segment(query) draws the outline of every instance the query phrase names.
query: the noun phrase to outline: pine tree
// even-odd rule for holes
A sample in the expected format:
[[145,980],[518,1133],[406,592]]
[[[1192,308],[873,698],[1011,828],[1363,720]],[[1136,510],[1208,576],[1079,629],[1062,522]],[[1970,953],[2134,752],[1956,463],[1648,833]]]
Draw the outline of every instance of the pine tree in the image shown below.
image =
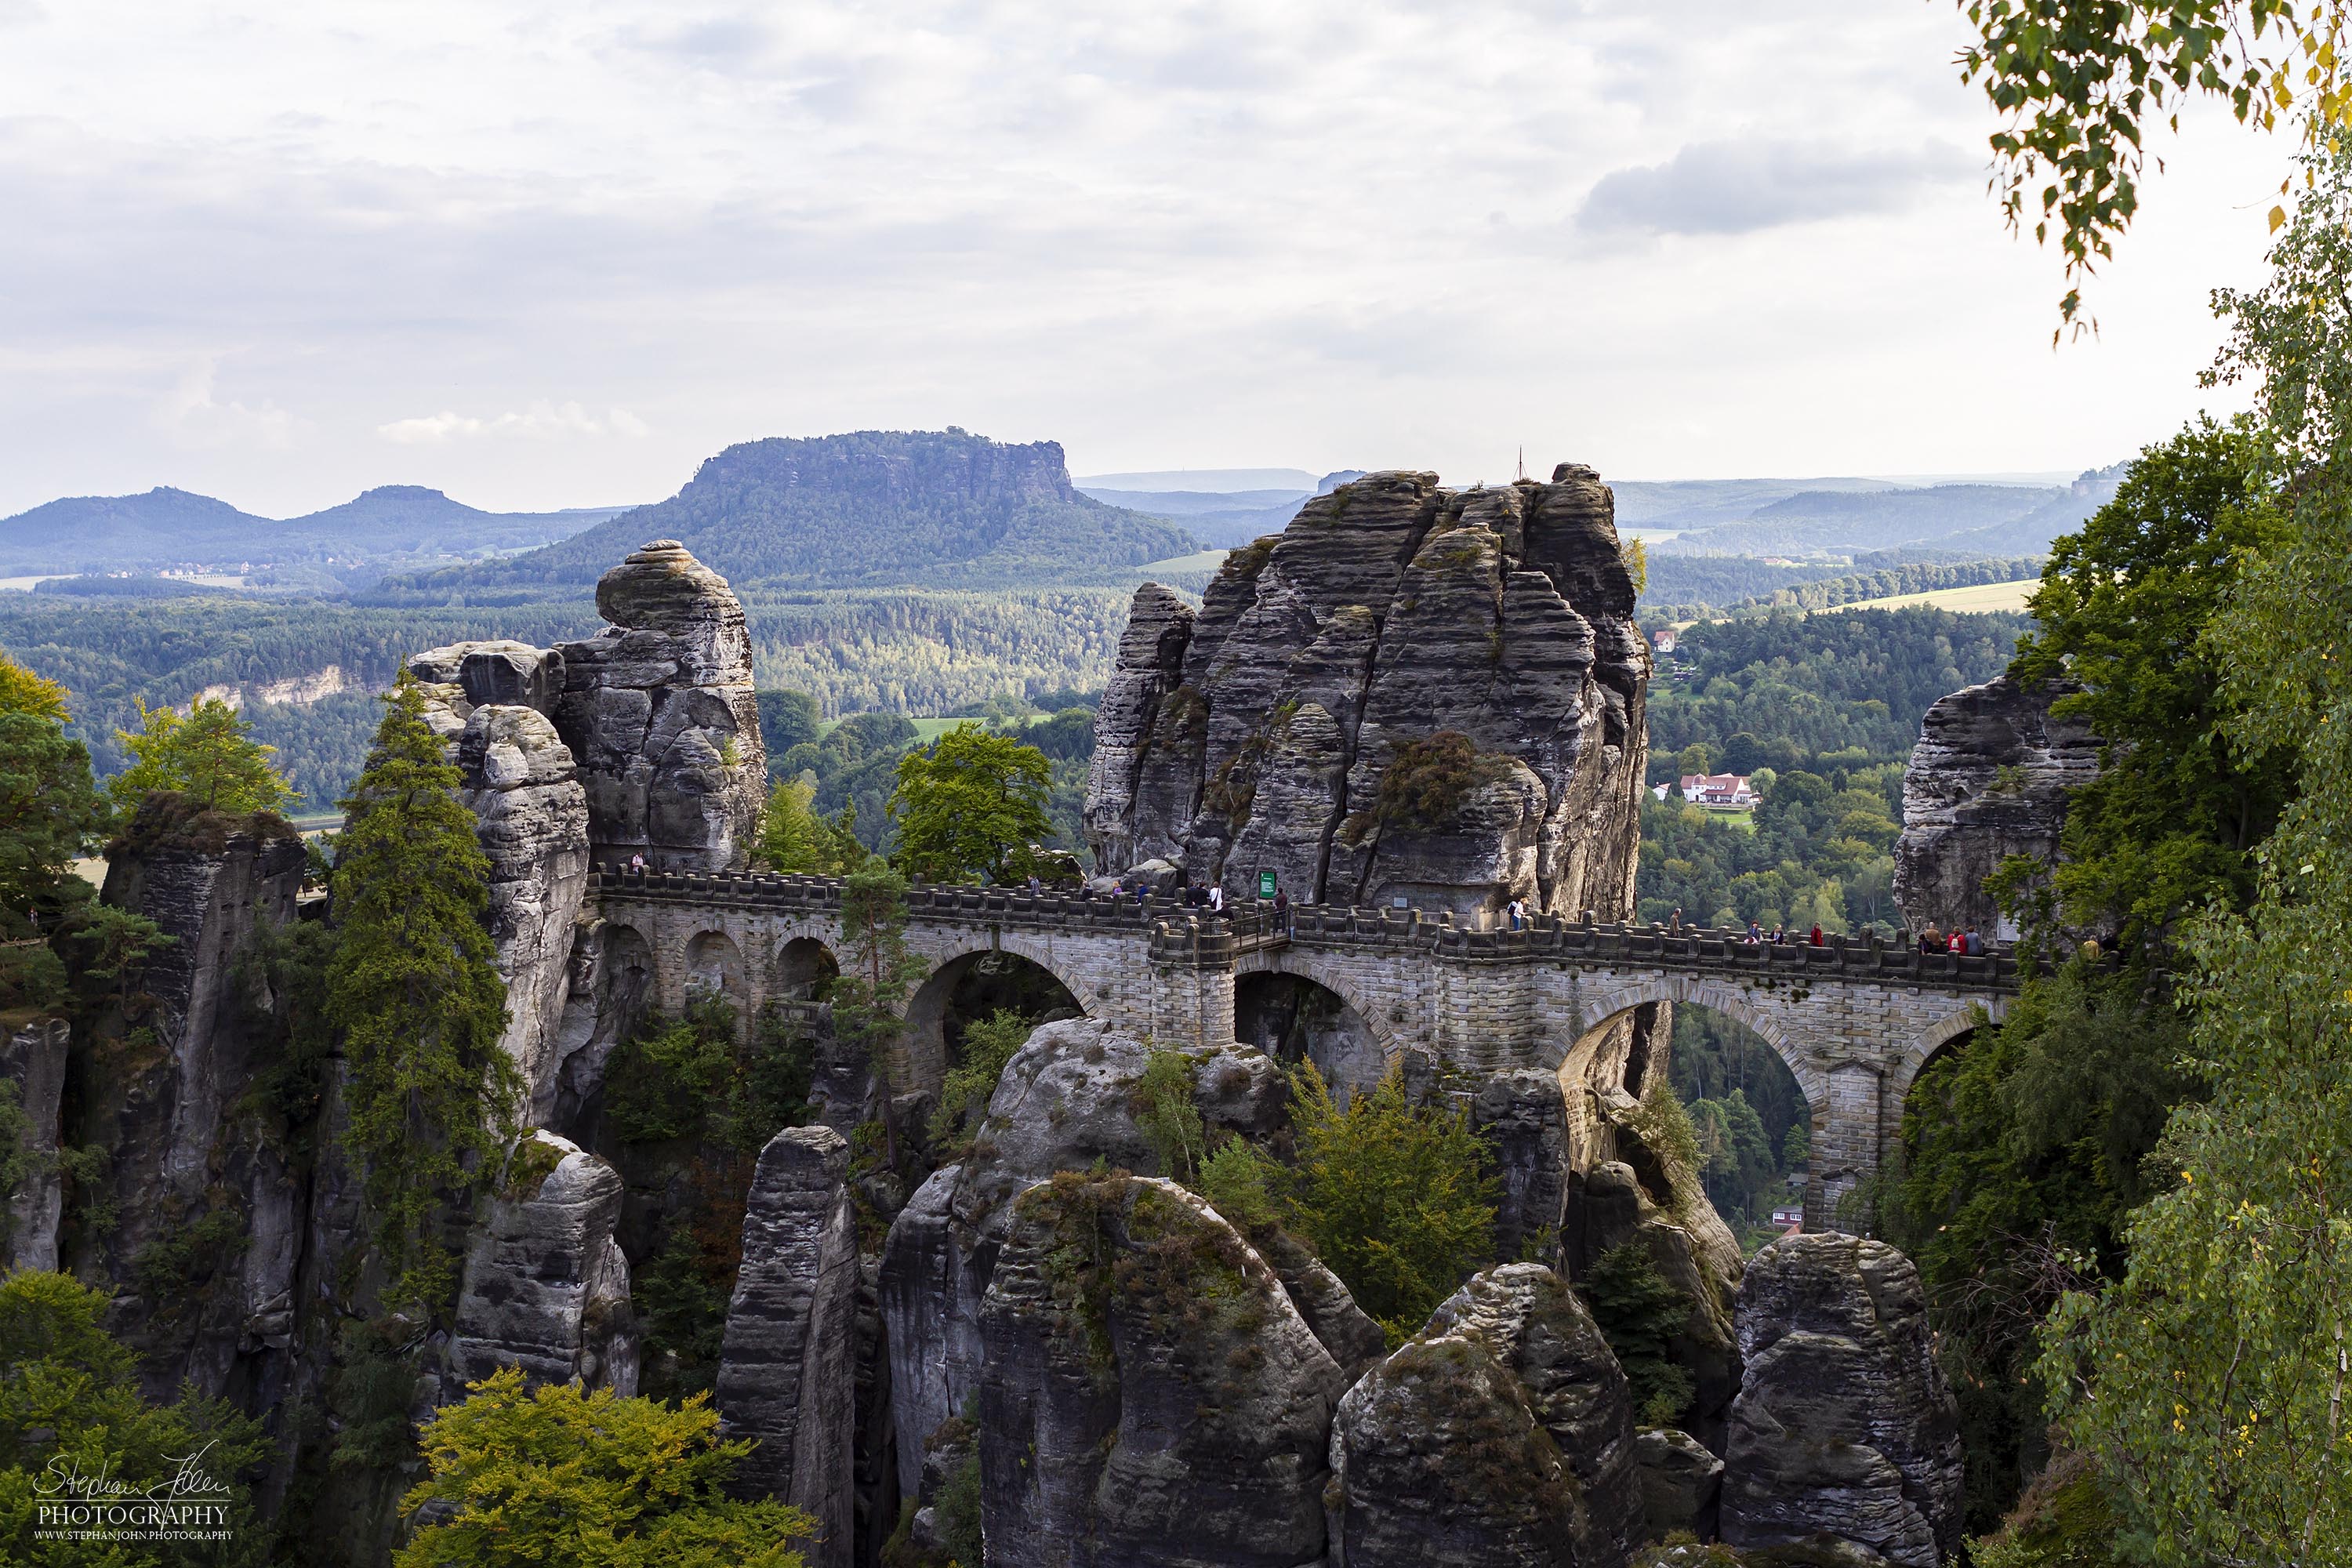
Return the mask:
[[300,800],[272,763],[275,748],[252,740],[249,724],[225,701],[198,699],[185,718],[168,707],[150,710],[141,703],[142,732],[117,730],[117,738],[138,760],[109,782],[107,790],[125,819],[146,794],[165,789],[184,794],[203,809],[236,814],[284,810]]
[[391,694],[364,772],[348,798],[332,890],[340,937],[328,984],[328,1017],[344,1032],[350,1134],[388,1285],[384,1305],[438,1304],[451,1287],[449,1259],[434,1231],[435,1212],[449,1196],[469,1189],[509,1132],[520,1086],[515,1068],[498,1046],[505,1020],[505,994],[485,923],[488,864],[477,841],[475,818],[456,795],[460,775],[423,719],[423,694],[405,674]]

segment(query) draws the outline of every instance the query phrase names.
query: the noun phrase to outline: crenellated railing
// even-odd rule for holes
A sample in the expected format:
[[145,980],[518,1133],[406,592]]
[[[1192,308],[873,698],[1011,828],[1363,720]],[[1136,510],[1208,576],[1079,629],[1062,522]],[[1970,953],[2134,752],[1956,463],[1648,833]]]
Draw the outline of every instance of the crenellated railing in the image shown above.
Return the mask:
[[[917,884],[907,893],[909,918],[921,921],[1122,934],[1145,941],[1153,960],[1218,963],[1269,946],[1349,952],[1377,948],[1466,962],[1575,963],[1580,966],[1662,968],[1790,983],[1832,979],[2013,994],[2020,985],[2019,956],[2004,942],[1976,957],[1887,944],[1874,937],[1825,936],[1822,943],[1750,942],[1738,931],[1530,915],[1517,930],[1458,923],[1452,913],[1407,909],[1301,905],[1281,916],[1262,903],[1220,914],[1171,897]],[[769,910],[793,916],[837,914],[844,883],[839,879],[790,874],[652,871],[605,864],[591,869],[590,892],[608,904],[646,901]]]

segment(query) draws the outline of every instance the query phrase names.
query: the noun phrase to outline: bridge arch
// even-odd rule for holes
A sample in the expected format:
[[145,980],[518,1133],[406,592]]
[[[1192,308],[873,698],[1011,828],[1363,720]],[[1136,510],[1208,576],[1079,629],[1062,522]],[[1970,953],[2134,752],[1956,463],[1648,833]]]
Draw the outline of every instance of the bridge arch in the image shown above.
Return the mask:
[[983,965],[1009,961],[1022,964],[1052,984],[1074,1013],[1093,1016],[1098,1000],[1085,976],[1059,960],[1052,942],[1008,930],[995,934],[993,941],[972,940],[953,943],[951,952],[924,953],[932,968],[912,991],[905,1010],[903,1086],[938,1093],[952,1063],[948,1027],[950,1012],[959,990],[987,972]]
[[1234,1000],[1235,1038],[1287,1065],[1309,1060],[1342,1104],[1357,1091],[1376,1086],[1395,1064],[1399,1048],[1384,1031],[1330,984],[1276,963],[1236,969]]
[[[1745,988],[1696,976],[1664,971],[1609,976],[1610,983],[1576,997],[1570,1031],[1546,1037],[1545,1054],[1551,1057],[1568,1108],[1570,1136],[1580,1160],[1611,1157],[1605,1105],[1615,1089],[1641,1097],[1653,1072],[1671,1071],[1673,1026],[1658,1015],[1674,1005],[1702,1009],[1729,1020],[1757,1037],[1786,1070],[1798,1098],[1788,1108],[1808,1132],[1805,1167],[1788,1173],[1804,1198],[1808,1225],[1822,1223],[1827,1211],[1817,1197],[1824,1171],[1824,1137],[1835,1096],[1821,1061],[1794,1037],[1771,992],[1758,995]],[[1723,1217],[1734,1225],[1760,1225],[1767,1215],[1725,1209]]]
[[772,998],[788,1001],[817,1001],[840,972],[839,961],[834,947],[816,935],[803,933],[788,937],[776,946]]
[[1627,976],[1596,992],[1579,997],[1567,1031],[1547,1035],[1542,1041],[1543,1065],[1565,1073],[1576,1050],[1608,1024],[1636,1008],[1662,1002],[1682,1003],[1708,1008],[1731,1017],[1763,1038],[1796,1077],[1801,1087],[1811,1099],[1816,1085],[1807,1080],[1812,1069],[1787,1031],[1776,1009],[1758,1003],[1745,989],[1668,971]]
[[1969,1040],[1977,1030],[2001,1022],[2010,1008],[2008,996],[1993,996],[1979,1000],[1965,1008],[1927,1024],[1915,1034],[1891,1066],[1888,1077],[1891,1106],[1898,1122],[1910,1089],[1927,1067],[1939,1056]]
[[1379,1054],[1381,1076],[1397,1065],[1408,1042],[1389,1010],[1378,1003],[1379,990],[1364,984],[1354,965],[1310,949],[1286,947],[1246,952],[1234,965],[1237,1008],[1241,988],[1255,976],[1285,976],[1309,984],[1329,994],[1363,1023]]
[[697,932],[688,942],[686,986],[689,999],[698,995],[714,995],[726,999],[740,1015],[748,1011],[749,998],[742,954],[733,937],[722,931],[708,929]]

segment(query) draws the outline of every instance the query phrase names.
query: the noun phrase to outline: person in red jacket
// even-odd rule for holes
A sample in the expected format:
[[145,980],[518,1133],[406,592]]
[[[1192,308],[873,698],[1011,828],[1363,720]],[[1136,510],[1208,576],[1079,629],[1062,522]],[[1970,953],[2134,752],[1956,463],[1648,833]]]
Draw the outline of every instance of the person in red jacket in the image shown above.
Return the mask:
[[1809,938],[1810,945],[1820,947],[1825,945],[1825,937],[1822,927],[1817,923],[1811,927]]

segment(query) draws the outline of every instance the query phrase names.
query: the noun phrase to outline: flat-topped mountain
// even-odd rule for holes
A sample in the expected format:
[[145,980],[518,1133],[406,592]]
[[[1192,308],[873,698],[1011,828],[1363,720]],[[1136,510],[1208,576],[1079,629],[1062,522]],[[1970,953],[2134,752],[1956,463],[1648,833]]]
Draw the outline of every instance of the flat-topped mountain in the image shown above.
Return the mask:
[[951,427],[940,432],[867,431],[811,438],[771,438],[738,444],[708,459],[678,495],[510,562],[431,574],[410,584],[425,592],[592,583],[609,562],[652,535],[674,538],[739,587],[815,588],[888,584],[995,585],[1094,568],[1121,568],[1190,554],[1201,546],[1177,525],[1093,500],[1073,489],[1058,443],[1004,444]]

